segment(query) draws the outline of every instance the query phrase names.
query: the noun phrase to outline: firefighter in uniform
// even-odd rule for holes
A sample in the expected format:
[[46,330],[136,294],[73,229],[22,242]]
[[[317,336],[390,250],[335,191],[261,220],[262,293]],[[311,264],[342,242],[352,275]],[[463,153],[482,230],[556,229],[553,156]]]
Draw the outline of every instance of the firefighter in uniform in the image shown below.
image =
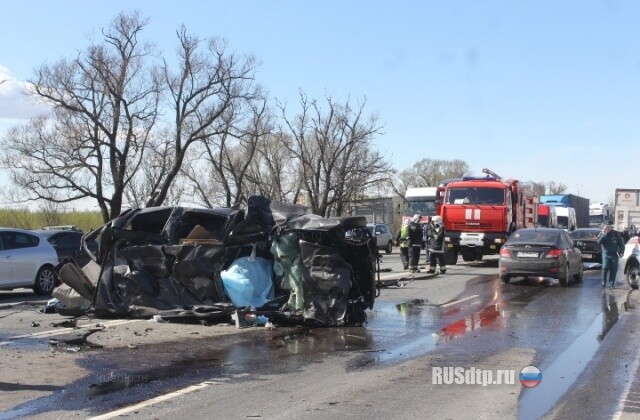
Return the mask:
[[412,218],[408,226],[409,250],[409,269],[411,273],[419,272],[418,267],[421,249],[425,246],[423,231],[420,221],[420,214],[415,214]]
[[401,228],[398,232],[395,245],[400,247],[400,255],[402,264],[404,269],[407,270],[409,267],[409,233],[408,229],[409,223],[409,219],[404,220]]
[[436,264],[439,264],[441,274],[446,273],[446,264],[444,256],[444,227],[441,216],[434,216],[431,222],[431,225],[428,230],[429,232],[429,266],[428,273],[435,273]]

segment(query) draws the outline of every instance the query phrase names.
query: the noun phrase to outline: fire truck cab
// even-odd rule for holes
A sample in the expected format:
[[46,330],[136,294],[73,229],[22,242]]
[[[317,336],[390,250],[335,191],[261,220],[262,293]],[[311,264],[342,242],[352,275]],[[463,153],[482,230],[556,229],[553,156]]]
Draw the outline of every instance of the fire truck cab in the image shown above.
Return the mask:
[[464,261],[481,260],[484,255],[497,254],[509,235],[518,228],[537,224],[537,197],[527,197],[520,188],[517,180],[504,180],[485,168],[486,177],[466,177],[459,181],[450,183],[446,186],[445,197],[441,210],[446,232],[445,242],[447,247],[447,262],[454,265],[457,261],[457,254],[461,255]]

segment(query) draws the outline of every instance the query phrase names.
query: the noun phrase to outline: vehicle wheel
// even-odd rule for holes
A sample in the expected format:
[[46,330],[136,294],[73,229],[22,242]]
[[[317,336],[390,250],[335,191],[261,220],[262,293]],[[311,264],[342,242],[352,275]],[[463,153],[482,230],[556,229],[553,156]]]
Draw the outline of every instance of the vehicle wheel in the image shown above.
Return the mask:
[[35,279],[35,283],[33,289],[36,294],[41,295],[50,295],[55,287],[57,286],[58,280],[56,274],[50,266],[43,266],[38,272]]
[[463,249],[462,251],[462,255],[463,261],[468,262],[474,261],[476,258],[476,253],[472,250],[467,249]]
[[507,275],[500,275],[500,279],[506,284],[508,284],[510,281],[510,277]]
[[569,269],[568,264],[566,264],[563,272],[559,273],[559,277],[558,278],[559,282],[562,287],[568,287]]
[[392,252],[393,245],[391,241],[389,241],[385,251],[387,254],[391,254]]
[[640,269],[637,265],[633,265],[635,266],[630,267],[627,272],[626,274],[626,278],[629,285],[632,289],[638,289],[639,284],[638,283],[640,280]]
[[584,270],[582,263],[580,263],[579,271],[573,277],[575,281],[580,282],[583,280],[583,276],[584,274],[583,270]]
[[445,260],[447,265],[456,265],[458,260],[458,255],[456,251],[454,250],[446,250],[445,253]]

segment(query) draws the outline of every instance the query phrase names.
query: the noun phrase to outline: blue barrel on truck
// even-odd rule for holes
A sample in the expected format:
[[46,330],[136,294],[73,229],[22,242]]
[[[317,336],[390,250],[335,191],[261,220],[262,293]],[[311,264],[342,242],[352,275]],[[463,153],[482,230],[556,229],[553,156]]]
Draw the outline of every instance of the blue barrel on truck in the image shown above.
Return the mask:
[[556,195],[546,195],[540,196],[540,204],[544,204],[563,207],[571,207],[575,209],[576,220],[578,228],[584,228],[589,227],[589,199],[572,194],[560,194]]

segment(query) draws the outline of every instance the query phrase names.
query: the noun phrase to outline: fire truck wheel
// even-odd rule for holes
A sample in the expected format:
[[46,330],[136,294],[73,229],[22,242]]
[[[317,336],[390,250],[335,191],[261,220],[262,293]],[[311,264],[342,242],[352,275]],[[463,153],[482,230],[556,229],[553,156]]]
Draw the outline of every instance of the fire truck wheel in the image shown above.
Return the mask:
[[462,257],[465,262],[468,262],[476,260],[476,253],[473,249],[469,249],[465,248],[462,251]]
[[456,265],[458,260],[458,253],[455,251],[447,250],[445,253],[445,260],[447,265]]

